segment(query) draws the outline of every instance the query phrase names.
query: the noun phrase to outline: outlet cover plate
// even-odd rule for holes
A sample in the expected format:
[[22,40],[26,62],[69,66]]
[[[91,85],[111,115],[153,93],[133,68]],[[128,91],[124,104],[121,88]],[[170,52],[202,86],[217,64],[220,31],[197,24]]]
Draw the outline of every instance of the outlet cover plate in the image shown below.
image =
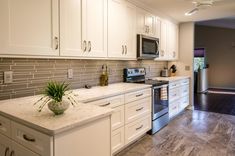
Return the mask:
[[5,71],[4,74],[4,84],[12,83],[13,81],[13,72],[11,71]]

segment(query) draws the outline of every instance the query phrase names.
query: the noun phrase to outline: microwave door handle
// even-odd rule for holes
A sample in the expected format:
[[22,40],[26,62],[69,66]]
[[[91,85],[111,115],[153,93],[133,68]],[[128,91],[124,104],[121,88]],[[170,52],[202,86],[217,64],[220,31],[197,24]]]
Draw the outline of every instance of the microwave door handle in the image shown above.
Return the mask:
[[157,54],[159,54],[159,49],[158,51],[159,47],[159,41],[156,41],[157,46],[156,51]]

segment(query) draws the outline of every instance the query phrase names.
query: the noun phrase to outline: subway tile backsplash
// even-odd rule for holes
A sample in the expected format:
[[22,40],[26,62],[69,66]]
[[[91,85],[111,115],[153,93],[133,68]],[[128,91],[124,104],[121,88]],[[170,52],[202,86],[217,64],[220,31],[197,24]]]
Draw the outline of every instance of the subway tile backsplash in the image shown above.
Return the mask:
[[[0,58],[0,100],[40,94],[48,81],[52,80],[59,81],[64,81],[70,83],[70,88],[73,89],[80,88],[87,84],[94,86],[99,85],[99,79],[101,72],[101,68],[103,64],[107,64],[109,69],[109,83],[122,82],[123,80],[123,68],[130,67],[145,67],[147,71],[147,77],[152,77],[160,75],[160,70],[165,66],[167,66],[167,62],[157,62],[152,60],[132,61],[92,60],[78,60],[56,59],[37,59],[7,58]],[[9,84],[4,84],[3,79],[3,71],[13,71],[13,83]],[[67,69],[73,69],[73,79],[67,79]]]

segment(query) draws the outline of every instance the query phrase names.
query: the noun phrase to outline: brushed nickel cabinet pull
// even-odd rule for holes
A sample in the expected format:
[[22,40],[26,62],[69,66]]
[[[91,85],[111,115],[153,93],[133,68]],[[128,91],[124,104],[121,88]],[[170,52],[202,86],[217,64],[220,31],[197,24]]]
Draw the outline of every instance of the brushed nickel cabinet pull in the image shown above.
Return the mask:
[[122,54],[124,54],[124,45],[122,45]]
[[144,126],[142,125],[139,127],[135,129],[138,130],[142,128]]
[[7,156],[9,152],[9,148],[8,146],[5,150],[5,152],[4,156]]
[[83,51],[84,53],[87,49],[87,43],[84,39],[83,44]]
[[10,156],[14,156],[15,154],[14,149],[12,152],[11,150]]
[[143,95],[143,93],[136,95],[136,97],[139,97]]
[[104,107],[110,105],[111,103],[110,102],[109,103],[102,105],[99,106]]
[[125,54],[127,54],[127,46],[125,44]]
[[23,137],[26,141],[33,142],[37,141],[33,138],[28,137],[25,133],[23,136]]
[[135,110],[138,111],[139,111],[143,109],[145,107],[141,107],[141,108]]
[[88,52],[91,52],[91,41],[88,41],[88,48],[89,46]]
[[58,37],[55,36],[54,38],[55,44],[55,50],[58,50],[59,46],[59,41]]

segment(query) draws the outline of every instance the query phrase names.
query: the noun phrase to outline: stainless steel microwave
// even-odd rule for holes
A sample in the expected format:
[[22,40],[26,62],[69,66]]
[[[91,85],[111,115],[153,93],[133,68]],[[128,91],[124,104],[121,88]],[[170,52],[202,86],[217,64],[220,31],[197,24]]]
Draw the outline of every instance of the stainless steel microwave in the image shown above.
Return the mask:
[[146,36],[141,34],[137,34],[137,58],[140,59],[153,59],[159,57],[159,38],[157,38]]

